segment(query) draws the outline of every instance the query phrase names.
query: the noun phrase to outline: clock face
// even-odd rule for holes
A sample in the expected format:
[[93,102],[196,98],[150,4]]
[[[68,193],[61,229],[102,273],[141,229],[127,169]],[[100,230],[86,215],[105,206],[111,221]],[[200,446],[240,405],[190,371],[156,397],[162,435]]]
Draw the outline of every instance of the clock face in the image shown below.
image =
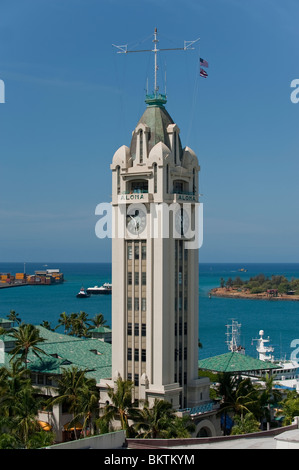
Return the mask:
[[138,235],[143,232],[146,226],[146,215],[142,210],[138,209],[136,209],[134,214],[127,214],[127,229],[130,233],[134,235]]
[[177,211],[175,215],[175,227],[177,234],[179,234],[181,236],[186,234],[189,228],[189,218],[188,213],[183,209],[181,209]]

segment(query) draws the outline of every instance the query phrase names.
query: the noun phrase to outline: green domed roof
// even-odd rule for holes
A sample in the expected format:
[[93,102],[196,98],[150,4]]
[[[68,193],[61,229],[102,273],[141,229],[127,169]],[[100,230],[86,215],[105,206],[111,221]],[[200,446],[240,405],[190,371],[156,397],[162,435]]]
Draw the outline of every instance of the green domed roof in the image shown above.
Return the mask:
[[[143,124],[149,128],[148,154],[151,150],[157,143],[162,142],[170,149],[170,142],[169,135],[167,131],[167,127],[171,124],[174,124],[174,122],[169,114],[163,105],[166,101],[164,95],[159,95],[156,97],[150,97],[148,94],[147,97],[146,102],[148,105],[142,116],[139,121],[136,127],[140,124]],[[136,148],[137,136],[134,132],[131,142],[130,148],[133,159],[136,155]],[[182,150],[180,139],[179,137],[180,155]]]

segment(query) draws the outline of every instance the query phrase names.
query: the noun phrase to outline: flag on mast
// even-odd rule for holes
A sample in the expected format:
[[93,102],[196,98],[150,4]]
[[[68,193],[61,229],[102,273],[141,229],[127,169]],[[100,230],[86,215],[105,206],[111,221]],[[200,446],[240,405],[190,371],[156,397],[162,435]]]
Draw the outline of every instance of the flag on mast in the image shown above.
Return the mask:
[[208,68],[209,66],[207,61],[201,58],[200,59],[200,65],[204,67]]
[[200,68],[200,76],[205,78],[209,76],[208,75],[204,69]]

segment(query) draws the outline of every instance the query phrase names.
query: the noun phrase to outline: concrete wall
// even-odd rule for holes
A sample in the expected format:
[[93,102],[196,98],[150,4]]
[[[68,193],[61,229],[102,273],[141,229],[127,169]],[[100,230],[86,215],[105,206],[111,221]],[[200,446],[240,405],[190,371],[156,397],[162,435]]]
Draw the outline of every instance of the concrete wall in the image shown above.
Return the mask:
[[95,436],[77,440],[58,444],[51,446],[45,448],[47,449],[108,449],[117,449],[122,448],[125,443],[125,432],[121,430],[121,431],[114,432]]

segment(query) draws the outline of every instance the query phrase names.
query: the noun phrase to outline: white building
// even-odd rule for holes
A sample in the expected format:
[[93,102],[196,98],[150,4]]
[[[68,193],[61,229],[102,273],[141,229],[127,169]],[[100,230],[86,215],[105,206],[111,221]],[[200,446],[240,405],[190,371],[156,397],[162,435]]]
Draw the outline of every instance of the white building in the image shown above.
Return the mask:
[[156,93],[146,97],[147,106],[132,134],[130,147],[123,145],[114,154],[111,166],[112,174],[112,201],[114,224],[112,247],[112,378],[101,381],[101,401],[104,405],[108,399],[106,392],[106,384],[113,385],[117,377],[132,380],[134,384],[135,399],[147,399],[151,404],[156,397],[170,401],[175,409],[192,408],[209,401],[209,382],[207,378],[198,379],[198,244],[194,242],[191,248],[191,241],[198,217],[198,173],[200,169],[196,155],[189,147],[182,148],[179,127],[172,119],[165,108],[166,96]]

